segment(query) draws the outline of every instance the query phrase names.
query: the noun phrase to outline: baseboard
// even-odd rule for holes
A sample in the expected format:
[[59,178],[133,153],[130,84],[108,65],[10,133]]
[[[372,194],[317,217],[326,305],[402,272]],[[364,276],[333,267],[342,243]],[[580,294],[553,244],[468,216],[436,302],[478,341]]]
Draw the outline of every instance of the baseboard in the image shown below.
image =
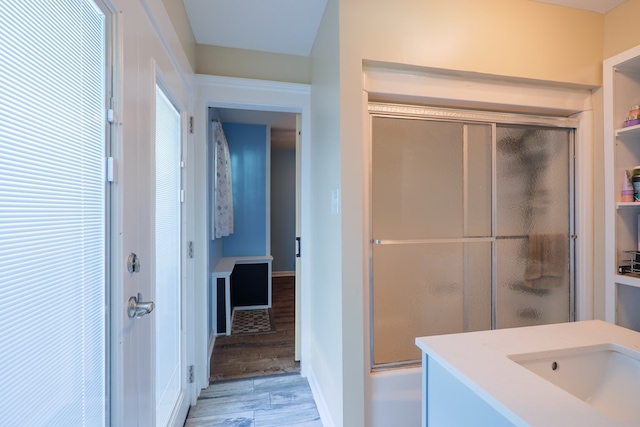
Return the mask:
[[305,370],[308,375],[306,377],[311,389],[322,424],[325,427],[335,427],[335,424],[328,409],[326,402],[316,380],[312,370]]
[[207,372],[207,378],[211,377],[210,376],[210,362],[211,360],[216,338],[216,335],[212,333],[209,337],[208,355]]
[[295,276],[295,271],[273,271],[272,273],[272,277],[286,277]]
[[251,306],[236,306],[231,309],[234,311],[249,310],[264,309],[268,309],[272,307],[268,305],[253,305]]

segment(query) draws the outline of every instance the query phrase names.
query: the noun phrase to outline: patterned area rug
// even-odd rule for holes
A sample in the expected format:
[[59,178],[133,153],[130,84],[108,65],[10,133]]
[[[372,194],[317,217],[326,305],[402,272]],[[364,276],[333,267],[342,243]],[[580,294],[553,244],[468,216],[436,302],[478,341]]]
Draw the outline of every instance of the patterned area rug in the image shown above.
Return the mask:
[[272,320],[271,310],[267,309],[255,309],[253,310],[234,310],[233,314],[231,332],[232,335],[248,334],[254,334],[275,332]]

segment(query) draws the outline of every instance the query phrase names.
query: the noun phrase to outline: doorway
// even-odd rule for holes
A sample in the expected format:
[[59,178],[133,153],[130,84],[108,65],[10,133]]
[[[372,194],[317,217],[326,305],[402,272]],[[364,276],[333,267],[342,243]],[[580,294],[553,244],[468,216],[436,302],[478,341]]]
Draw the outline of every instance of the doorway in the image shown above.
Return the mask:
[[[220,259],[230,256],[273,256],[272,307],[266,310],[235,310],[231,306],[232,320],[231,335],[224,335],[229,331],[219,330],[220,318],[223,314],[217,304],[211,304],[210,320],[216,336],[210,360],[210,381],[214,381],[284,373],[299,372],[299,365],[295,357],[296,291],[296,216],[297,212],[296,177],[296,155],[297,115],[293,113],[235,108],[219,108],[209,106],[207,121],[220,124],[229,147],[234,198],[234,227],[244,227],[249,216],[251,224],[267,222],[256,229],[265,234],[258,245],[242,236],[242,229],[239,236],[219,237],[209,241],[209,270],[214,269]],[[238,331],[236,325],[239,319],[260,311],[268,311],[270,323],[267,331]],[[212,187],[218,173],[210,150],[208,173],[209,195],[217,194]],[[231,301],[241,301],[242,288],[231,286]],[[210,216],[216,207],[210,199]],[[264,168],[266,172],[256,179],[255,175]],[[266,183],[266,189],[260,188],[262,182]],[[267,193],[264,200],[261,194],[263,190]],[[267,205],[263,216],[262,204]],[[238,239],[247,244],[239,246]]]
[[206,139],[208,123],[207,111],[208,107],[227,108],[294,113],[299,114],[300,120],[300,192],[300,217],[301,235],[300,250],[303,256],[299,259],[300,267],[299,296],[300,304],[300,372],[303,377],[307,375],[305,361],[310,351],[308,338],[310,327],[309,309],[310,305],[310,259],[304,255],[309,253],[310,244],[308,238],[310,227],[310,140],[311,124],[310,85],[231,78],[217,76],[199,75],[196,79],[198,97],[195,108],[196,113],[194,131],[196,135],[196,143],[194,149],[190,151],[189,160],[193,167],[193,181],[195,186],[194,209],[194,228],[202,231],[195,234],[193,255],[195,268],[195,281],[204,285],[197,287],[195,297],[195,341],[196,353],[194,371],[196,389],[206,388],[209,381],[209,360],[216,338],[211,329],[210,308],[212,294],[209,280],[212,273],[209,269],[209,246],[210,236],[206,234],[208,217],[207,210],[207,150]]

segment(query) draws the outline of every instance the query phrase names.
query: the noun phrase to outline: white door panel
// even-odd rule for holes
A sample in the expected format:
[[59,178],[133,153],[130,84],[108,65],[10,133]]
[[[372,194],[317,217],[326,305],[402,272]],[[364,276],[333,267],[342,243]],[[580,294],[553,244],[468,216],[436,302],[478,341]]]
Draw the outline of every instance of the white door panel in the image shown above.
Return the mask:
[[155,276],[154,299],[157,305],[155,319],[155,352],[156,368],[155,372],[156,408],[156,425],[164,426],[168,425],[184,394],[186,386],[184,376],[186,372],[183,351],[184,343],[181,331],[183,306],[181,264],[181,254],[183,246],[181,240],[181,148],[182,138],[180,113],[167,95],[166,89],[156,85],[155,106],[155,139],[154,143],[155,161],[154,239],[155,255]]
[[[116,106],[119,130],[115,152],[117,178],[113,186],[116,203],[114,215],[117,226],[112,250],[114,254],[112,313],[112,426],[155,426],[157,401],[155,380],[157,371],[155,346],[156,316],[163,312],[156,307],[151,313],[139,318],[128,318],[127,309],[128,299],[140,293],[144,301],[154,301],[156,277],[155,268],[155,122],[155,87],[157,73],[161,74],[165,84],[180,106],[190,106],[192,96],[187,77],[176,66],[176,52],[168,53],[164,43],[173,35],[164,34],[162,40],[158,35],[159,28],[167,21],[166,11],[154,3],[142,8],[142,2],[117,0],[119,42],[117,56],[119,60],[118,91]],[[193,390],[186,388],[186,369],[182,368],[176,374],[182,387],[179,401],[186,406],[172,412],[172,423],[182,426]],[[133,251],[140,259],[140,272],[128,273],[127,258]],[[187,349],[182,349],[181,362],[186,362],[188,354]]]

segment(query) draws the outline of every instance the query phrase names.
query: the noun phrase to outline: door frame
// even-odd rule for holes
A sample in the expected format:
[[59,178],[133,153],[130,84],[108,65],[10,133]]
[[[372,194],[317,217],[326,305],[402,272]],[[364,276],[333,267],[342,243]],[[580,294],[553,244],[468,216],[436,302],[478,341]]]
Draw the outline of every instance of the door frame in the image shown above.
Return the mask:
[[[311,86],[306,84],[289,83],[205,75],[195,75],[198,97],[195,108],[195,146],[191,153],[193,157],[191,163],[194,167],[194,226],[196,230],[207,230],[207,165],[208,152],[207,141],[207,107],[270,111],[301,114],[301,142],[300,146],[301,166],[301,254],[309,254],[310,208],[310,113],[311,107],[310,98]],[[194,234],[195,282],[204,285],[196,287],[195,302],[195,381],[197,390],[207,387],[209,378],[209,354],[215,339],[214,334],[210,335],[208,322],[209,280],[208,262],[209,258],[209,236],[204,231]],[[301,375],[307,376],[306,361],[309,354],[310,308],[309,290],[310,284],[310,258],[304,255],[300,261],[300,283]]]

